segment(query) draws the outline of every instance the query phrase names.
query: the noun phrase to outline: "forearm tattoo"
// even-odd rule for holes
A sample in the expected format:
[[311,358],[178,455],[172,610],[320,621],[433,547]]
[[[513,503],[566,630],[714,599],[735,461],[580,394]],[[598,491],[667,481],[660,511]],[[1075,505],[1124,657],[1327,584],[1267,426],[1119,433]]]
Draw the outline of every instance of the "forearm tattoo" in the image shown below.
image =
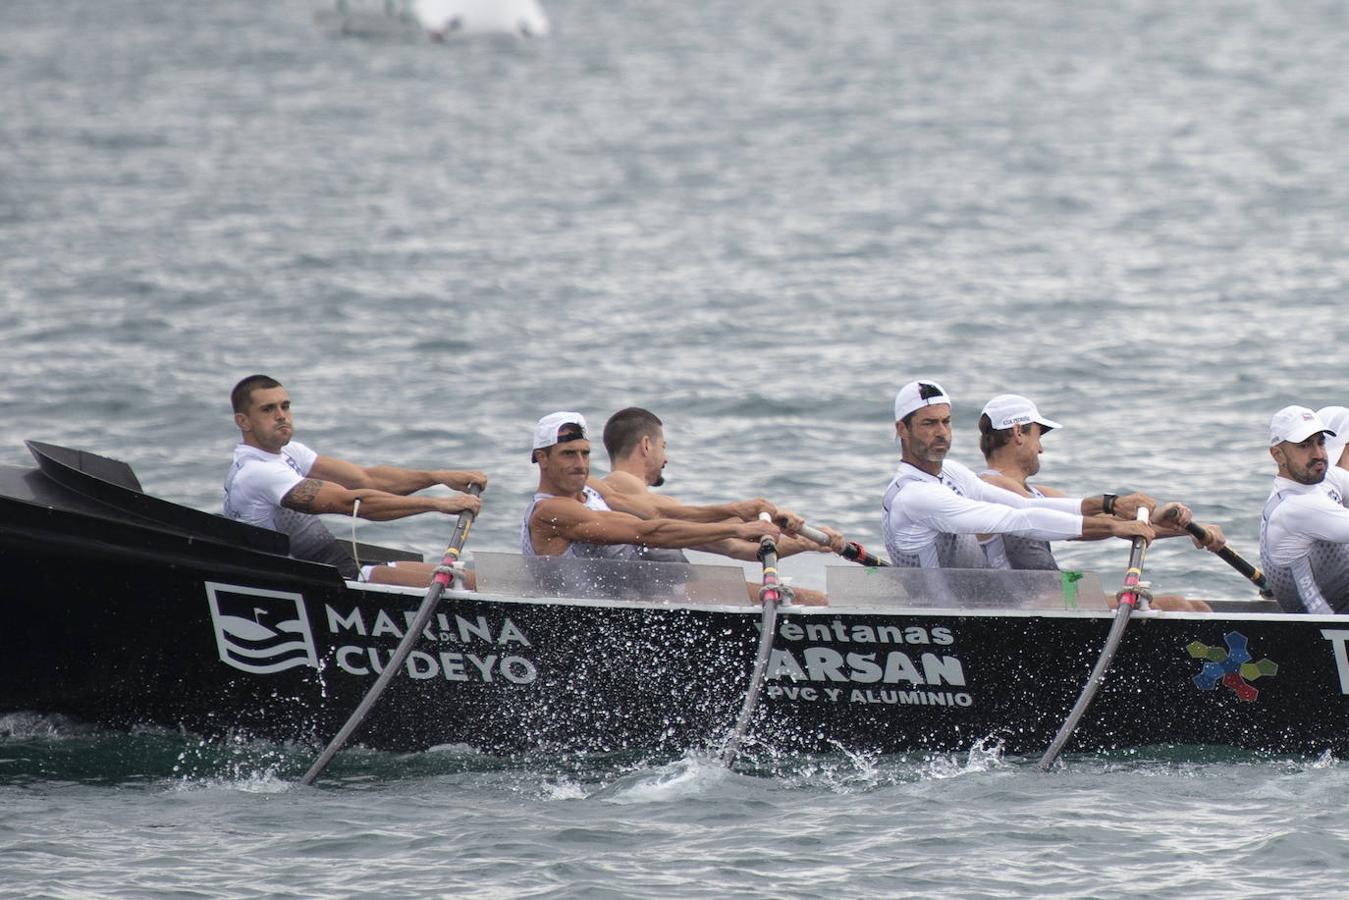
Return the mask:
[[306,478],[294,486],[285,496],[282,500],[282,505],[288,508],[304,512],[314,512],[315,501],[323,485],[321,480],[310,478]]

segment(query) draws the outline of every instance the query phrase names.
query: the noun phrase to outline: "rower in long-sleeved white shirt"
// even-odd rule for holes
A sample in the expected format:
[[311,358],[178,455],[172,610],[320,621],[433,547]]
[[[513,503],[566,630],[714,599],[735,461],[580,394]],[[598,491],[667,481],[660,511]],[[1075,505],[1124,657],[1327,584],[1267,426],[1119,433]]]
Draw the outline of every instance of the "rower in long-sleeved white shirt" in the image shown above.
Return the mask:
[[[1156,506],[1144,495],[1092,498],[1028,498],[983,482],[966,466],[944,460],[951,446],[951,399],[936,381],[920,380],[905,385],[895,396],[895,432],[902,449],[902,462],[884,497],[882,530],[893,565],[916,567],[983,568],[988,565],[975,535],[1008,533],[1048,540],[1113,536],[1129,539],[1140,535],[1151,541],[1155,533],[1149,524],[1133,520],[1139,506]],[[1176,504],[1180,524],[1190,516],[1189,510]],[[1115,517],[1097,515],[1101,512],[1113,513]]]
[[940,475],[932,475],[907,462],[902,462],[885,495],[885,543],[895,565],[956,568],[984,568],[984,555],[975,536],[979,534],[1012,534],[1042,540],[1064,540],[1082,537],[1081,500],[1074,498],[1027,498],[981,481],[971,470],[956,461],[945,461]]
[[[1286,611],[1324,614],[1349,612],[1349,507],[1349,472],[1331,464],[1327,452],[1328,438],[1338,437],[1317,414],[1302,406],[1287,406],[1275,413],[1270,422],[1270,451],[1279,468],[1261,517],[1260,546],[1261,562],[1276,599]],[[1333,441],[1336,451],[1343,450],[1339,440]]]

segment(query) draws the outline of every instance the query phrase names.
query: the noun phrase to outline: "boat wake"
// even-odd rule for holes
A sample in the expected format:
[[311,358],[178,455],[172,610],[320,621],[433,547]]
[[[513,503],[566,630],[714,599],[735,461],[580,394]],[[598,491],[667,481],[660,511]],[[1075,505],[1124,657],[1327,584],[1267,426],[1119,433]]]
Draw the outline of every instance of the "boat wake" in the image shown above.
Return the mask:
[[[622,805],[676,803],[689,800],[762,799],[764,791],[824,790],[835,795],[865,794],[894,787],[1021,771],[1034,763],[1029,758],[1009,756],[999,735],[988,735],[962,751],[890,754],[852,751],[838,745],[834,753],[803,753],[752,742],[731,770],[723,767],[716,749],[689,750],[678,756],[634,752],[490,755],[462,743],[442,745],[420,752],[389,752],[354,746],[339,753],[319,785],[346,790],[378,789],[419,780],[471,784],[548,802],[588,800]],[[17,712],[0,715],[0,785],[58,781],[100,785],[161,785],[175,791],[222,789],[253,793],[280,793],[293,787],[314,758],[315,749],[305,744],[267,741],[240,734],[211,739],[168,728],[142,727],[127,731],[108,729],[53,714]],[[1344,769],[1340,759],[1327,752],[1314,759],[1218,747],[1154,746],[1101,754],[1070,754],[1047,779],[1067,777],[1087,781],[1128,771],[1140,776],[1197,777],[1232,767],[1283,767],[1291,777],[1311,771]]]
[[204,784],[237,786],[247,790],[270,790],[267,784],[282,785],[296,760],[308,755],[308,750],[239,738],[208,741],[169,728],[141,727],[126,731],[106,729],[57,715],[34,712],[18,712],[0,716],[0,782],[63,781],[105,785],[144,784],[165,781],[173,785]]

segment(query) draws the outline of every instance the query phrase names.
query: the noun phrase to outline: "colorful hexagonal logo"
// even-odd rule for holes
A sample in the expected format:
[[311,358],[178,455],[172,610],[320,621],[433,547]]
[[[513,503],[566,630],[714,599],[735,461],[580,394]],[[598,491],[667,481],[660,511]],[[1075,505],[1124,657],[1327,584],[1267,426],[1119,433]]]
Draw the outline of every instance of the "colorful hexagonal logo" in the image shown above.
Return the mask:
[[1220,682],[1230,688],[1242,702],[1254,702],[1260,691],[1250,683],[1261,677],[1272,677],[1277,674],[1278,664],[1265,657],[1254,663],[1248,648],[1248,638],[1239,632],[1233,631],[1225,635],[1226,649],[1211,646],[1199,641],[1193,641],[1185,648],[1191,657],[1205,660],[1200,672],[1192,678],[1194,682],[1202,690],[1214,690]]

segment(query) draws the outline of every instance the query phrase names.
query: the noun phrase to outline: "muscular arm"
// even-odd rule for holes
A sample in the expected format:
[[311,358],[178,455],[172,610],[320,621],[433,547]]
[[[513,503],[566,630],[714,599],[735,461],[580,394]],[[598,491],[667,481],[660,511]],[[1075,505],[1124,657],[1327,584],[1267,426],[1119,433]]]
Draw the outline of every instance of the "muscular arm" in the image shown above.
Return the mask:
[[730,538],[752,540],[763,534],[778,534],[777,527],[765,522],[742,523],[738,522],[694,523],[662,518],[644,520],[625,512],[592,510],[571,499],[556,498],[537,503],[530,523],[530,533],[535,551],[541,555],[555,555],[564,551],[572,541],[600,544],[632,544],[675,549],[691,548]]
[[[760,544],[756,541],[733,539],[726,539],[712,544],[697,546],[691,549],[727,556],[731,558],[748,561],[757,561]],[[831,552],[830,548],[822,546],[799,536],[784,535],[775,541],[778,558],[784,558],[804,552]]]
[[482,472],[467,470],[419,470],[385,466],[362,467],[333,457],[319,456],[309,471],[309,476],[350,489],[371,489],[391,494],[407,495],[438,484],[461,491],[476,483],[486,486],[487,478]]
[[372,489],[349,489],[335,483],[309,477],[296,484],[281,500],[281,505],[290,509],[313,514],[331,513],[351,515],[355,509],[355,501],[360,499],[359,516],[372,521],[388,521],[426,512],[456,513],[466,509],[477,512],[482,504],[479,498],[467,495],[443,497],[403,496]]
[[757,499],[717,505],[693,506],[683,504],[674,498],[648,490],[636,477],[626,472],[613,472],[601,479],[590,478],[588,484],[600,493],[608,505],[614,510],[625,512],[643,519],[666,518],[702,523],[721,522],[728,519],[754,521],[762,510],[772,516],[776,514],[775,508],[765,500]]

